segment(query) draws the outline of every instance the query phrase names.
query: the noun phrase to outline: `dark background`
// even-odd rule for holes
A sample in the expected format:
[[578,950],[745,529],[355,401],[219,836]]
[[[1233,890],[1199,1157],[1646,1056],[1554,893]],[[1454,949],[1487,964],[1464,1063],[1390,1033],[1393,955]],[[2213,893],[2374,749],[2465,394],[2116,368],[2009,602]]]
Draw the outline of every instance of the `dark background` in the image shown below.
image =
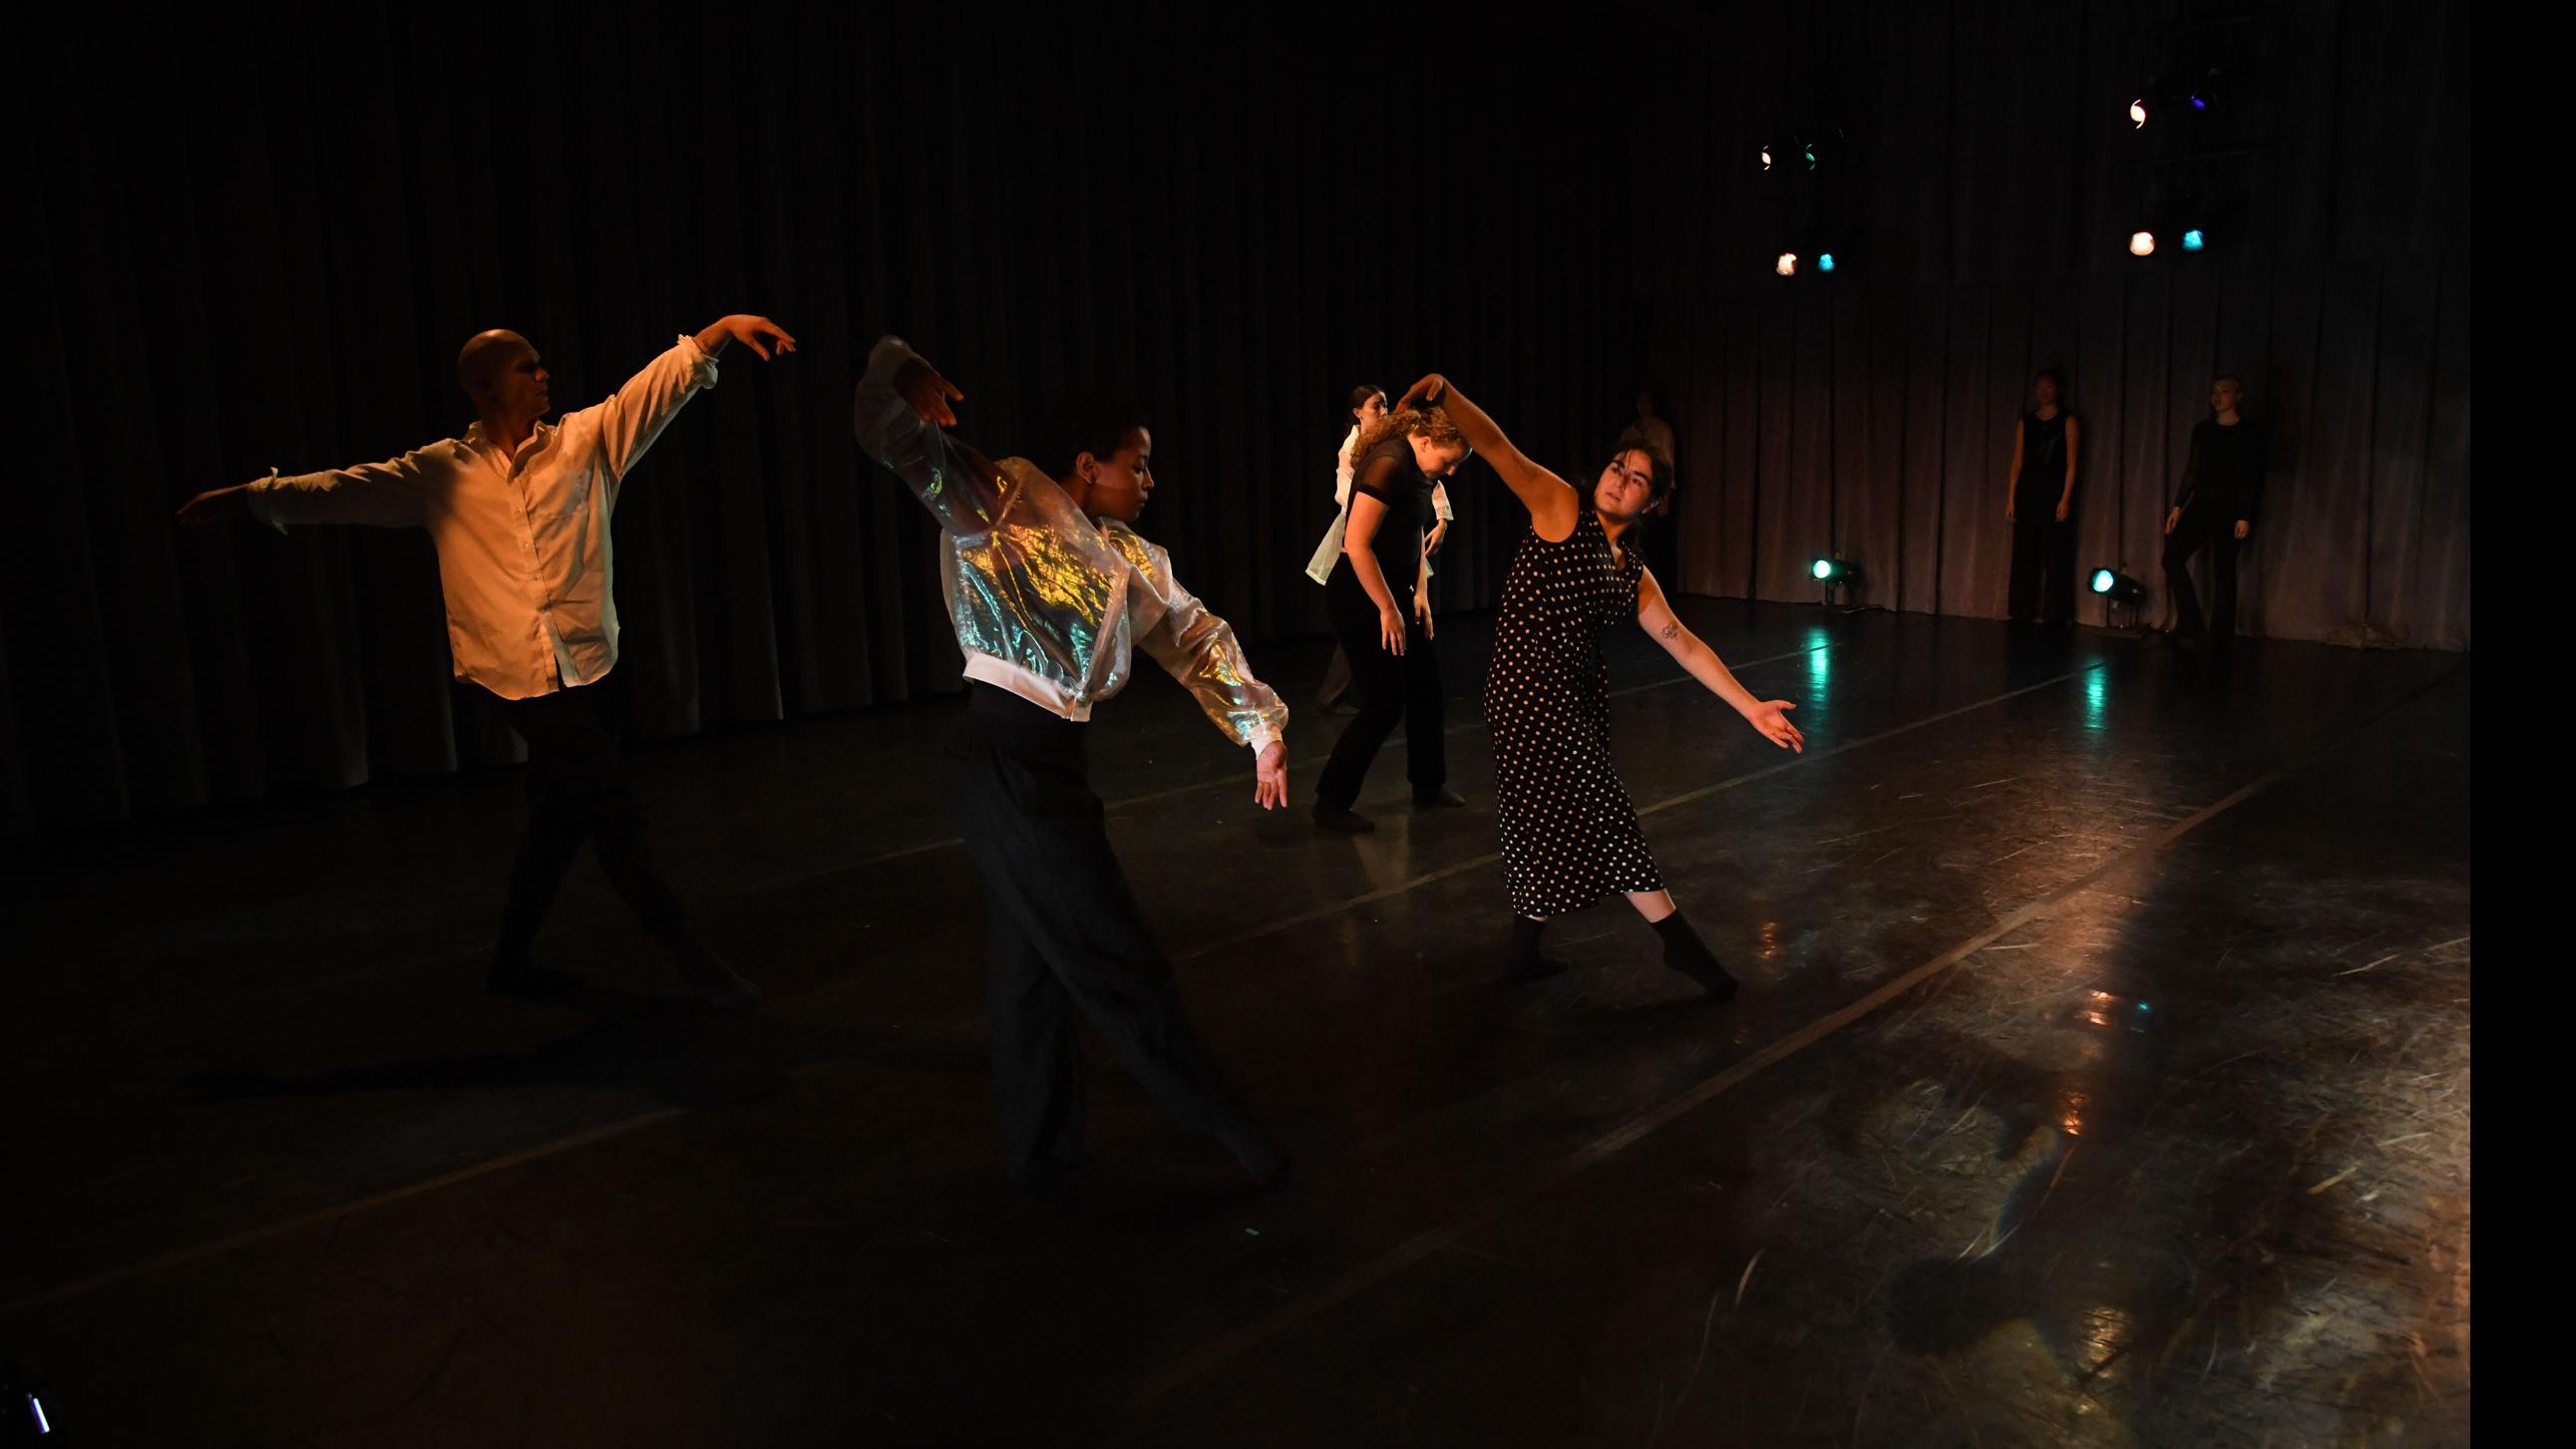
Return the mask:
[[[619,515],[618,592],[642,734],[659,736],[901,700],[955,683],[926,518],[850,441],[849,385],[873,337],[898,329],[968,390],[966,435],[1015,451],[1069,387],[1127,388],[1155,417],[1161,490],[1146,525],[1196,589],[1254,640],[1321,631],[1321,596],[1301,567],[1327,521],[1340,394],[1447,370],[1542,460],[1587,472],[1650,381],[1681,432],[1680,586],[1693,592],[1803,599],[1807,560],[1837,546],[1863,564],[1869,603],[1987,617],[2002,612],[2010,429],[2032,367],[2066,366],[2087,431],[2080,556],[2154,580],[2157,526],[2214,371],[2241,371],[2278,444],[2265,524],[2246,566],[2245,624],[2273,637],[2469,647],[2469,24],[2464,7],[2349,4],[1829,5],[1433,12],[1247,11],[1180,30],[1144,12],[1035,19],[1006,9],[668,6],[81,12],[26,31],[9,186],[35,254],[20,303],[23,458],[0,566],[0,820],[22,841],[58,827],[510,758],[510,736],[449,679],[438,589],[425,537],[358,529],[180,535],[170,512],[200,488],[398,453],[469,421],[450,363],[466,334],[507,324],[539,343],[568,405],[602,394],[681,332],[738,309],[779,318],[803,350],[771,367],[737,350],[636,476]],[[1489,605],[1522,520],[1488,472],[1476,472],[1437,586],[1448,609]],[[2202,48],[2243,62],[2221,125],[2138,136],[2122,113],[2149,75]],[[2124,247],[2152,181],[2176,210],[2175,136],[2227,155],[2184,170],[2223,225],[2207,255],[2134,261]],[[1844,149],[1813,179],[1759,173],[1763,142],[1832,124]],[[1784,283],[1769,258],[1822,240],[1844,265]]]

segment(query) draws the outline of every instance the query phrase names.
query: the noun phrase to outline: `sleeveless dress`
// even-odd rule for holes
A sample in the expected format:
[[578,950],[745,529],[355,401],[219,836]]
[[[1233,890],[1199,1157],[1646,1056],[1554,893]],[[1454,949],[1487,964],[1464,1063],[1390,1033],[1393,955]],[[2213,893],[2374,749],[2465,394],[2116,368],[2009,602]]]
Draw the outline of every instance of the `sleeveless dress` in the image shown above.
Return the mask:
[[1539,921],[1580,909],[1607,894],[1662,890],[1664,883],[1647,849],[1631,798],[1612,769],[1609,745],[1608,671],[1597,643],[1602,632],[1635,623],[1644,565],[1633,545],[1616,561],[1598,517],[1587,508],[1567,539],[1551,544],[1532,531],[1524,537],[1505,581],[1484,700],[1495,755],[1504,862],[1512,910]]

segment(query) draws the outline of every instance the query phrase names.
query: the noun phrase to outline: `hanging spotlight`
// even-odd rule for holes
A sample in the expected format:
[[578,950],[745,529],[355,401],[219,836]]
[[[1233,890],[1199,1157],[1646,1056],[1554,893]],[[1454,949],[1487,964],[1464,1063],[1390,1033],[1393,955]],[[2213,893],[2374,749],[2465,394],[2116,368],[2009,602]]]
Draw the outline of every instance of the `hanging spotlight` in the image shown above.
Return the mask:
[[1799,259],[1795,252],[1782,252],[1776,260],[1775,267],[1777,274],[1783,277],[1795,276]]
[[1831,252],[1819,254],[1817,264],[1820,271],[1830,273],[1836,269],[1836,260]]
[[2156,249],[2156,238],[2152,232],[2143,229],[2133,233],[2129,245],[2129,250],[2134,256],[2143,257],[2151,255]]
[[1772,148],[1766,143],[1761,149],[1760,155],[1761,169],[1766,173],[1772,170],[1774,164]]
[[2147,123],[2149,115],[2146,99],[2142,95],[2131,102],[2128,109],[2129,118],[2134,129],[2143,129]]
[[2205,249],[2206,243],[2205,234],[2201,229],[2187,229],[2182,235],[2182,247],[2187,252],[2199,252]]

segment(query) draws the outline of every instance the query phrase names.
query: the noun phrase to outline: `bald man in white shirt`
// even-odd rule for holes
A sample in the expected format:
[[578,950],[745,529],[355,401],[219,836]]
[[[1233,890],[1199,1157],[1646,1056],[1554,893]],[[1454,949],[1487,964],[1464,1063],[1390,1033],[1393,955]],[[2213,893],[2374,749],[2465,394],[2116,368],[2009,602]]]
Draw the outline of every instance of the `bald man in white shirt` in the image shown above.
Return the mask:
[[607,683],[617,660],[619,628],[612,590],[611,516],[626,476],[690,397],[717,381],[716,357],[737,340],[766,360],[795,350],[794,339],[766,318],[738,313],[683,337],[605,400],[549,423],[551,378],[536,348],[513,331],[486,331],[469,340],[458,354],[457,375],[479,417],[465,432],[379,463],[264,479],[198,494],[179,510],[181,523],[201,527],[244,512],[281,531],[290,524],[350,523],[427,529],[437,554],[456,676],[497,696],[527,744],[528,822],[518,847],[488,985],[497,994],[560,998],[579,978],[534,964],[532,941],[573,857],[587,838],[619,895],[670,952],[691,989],[720,1007],[747,1010],[762,995],[694,934],[681,901],[651,857],[642,810],[626,773]]

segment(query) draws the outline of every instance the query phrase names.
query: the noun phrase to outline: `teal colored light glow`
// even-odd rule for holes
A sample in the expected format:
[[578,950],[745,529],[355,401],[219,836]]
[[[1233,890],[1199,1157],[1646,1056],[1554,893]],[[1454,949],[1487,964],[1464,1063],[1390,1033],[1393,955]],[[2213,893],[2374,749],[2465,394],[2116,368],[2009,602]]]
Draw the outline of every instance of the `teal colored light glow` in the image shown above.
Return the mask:
[[2092,576],[2091,591],[2097,594],[2109,594],[2115,585],[2116,577],[2112,570],[2105,568],[2096,570]]

